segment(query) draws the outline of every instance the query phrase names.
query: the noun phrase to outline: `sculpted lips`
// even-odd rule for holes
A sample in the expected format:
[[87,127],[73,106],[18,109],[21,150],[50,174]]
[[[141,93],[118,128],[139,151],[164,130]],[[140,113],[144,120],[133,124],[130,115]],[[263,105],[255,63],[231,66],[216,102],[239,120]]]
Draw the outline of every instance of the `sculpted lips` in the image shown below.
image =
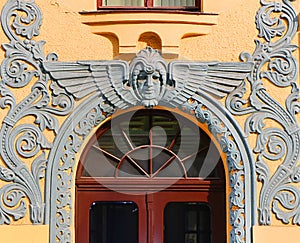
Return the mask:
[[148,99],[154,99],[155,97],[155,89],[154,91],[153,87],[150,87],[146,89],[144,95],[145,98]]

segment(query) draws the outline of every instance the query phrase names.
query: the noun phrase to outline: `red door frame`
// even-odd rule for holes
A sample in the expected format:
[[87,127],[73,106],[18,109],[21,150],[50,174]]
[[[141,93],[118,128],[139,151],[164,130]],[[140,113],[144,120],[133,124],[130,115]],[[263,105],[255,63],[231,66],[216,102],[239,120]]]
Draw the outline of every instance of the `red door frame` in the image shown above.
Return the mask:
[[208,203],[212,209],[212,242],[222,243],[226,242],[226,210],[224,185],[223,180],[213,179],[202,180],[196,179],[181,179],[166,189],[159,191],[157,187],[159,185],[167,184],[167,180],[153,180],[152,186],[148,179],[143,180],[125,179],[105,179],[106,185],[110,184],[115,191],[109,189],[100,184],[95,179],[87,178],[76,179],[75,223],[76,227],[75,232],[76,238],[76,242],[80,243],[84,242],[89,243],[89,210],[93,202],[100,201],[131,201],[137,204],[139,211],[139,243],[163,243],[163,233],[164,223],[163,214],[165,206],[170,202],[201,202]]

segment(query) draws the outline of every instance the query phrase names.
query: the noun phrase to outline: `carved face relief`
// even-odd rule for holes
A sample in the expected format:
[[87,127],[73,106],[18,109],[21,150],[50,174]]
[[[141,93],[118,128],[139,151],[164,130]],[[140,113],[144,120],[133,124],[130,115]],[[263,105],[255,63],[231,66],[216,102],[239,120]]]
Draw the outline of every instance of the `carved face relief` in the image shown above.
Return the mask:
[[130,85],[133,89],[135,94],[140,101],[145,107],[150,108],[157,105],[164,93],[166,84],[166,65],[159,53],[151,48],[147,48],[139,53],[133,60],[130,65],[131,71]]

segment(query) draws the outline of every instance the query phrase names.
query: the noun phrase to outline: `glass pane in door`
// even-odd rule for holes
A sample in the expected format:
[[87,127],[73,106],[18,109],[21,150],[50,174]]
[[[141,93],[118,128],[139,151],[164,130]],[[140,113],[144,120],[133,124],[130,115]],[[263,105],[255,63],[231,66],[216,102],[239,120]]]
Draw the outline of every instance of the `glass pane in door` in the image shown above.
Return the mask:
[[211,243],[211,211],[209,205],[205,203],[183,202],[171,202],[165,207],[164,214],[164,243]]
[[137,205],[133,202],[123,202],[94,202],[90,208],[90,243],[119,243],[123,242],[138,243],[138,209]]

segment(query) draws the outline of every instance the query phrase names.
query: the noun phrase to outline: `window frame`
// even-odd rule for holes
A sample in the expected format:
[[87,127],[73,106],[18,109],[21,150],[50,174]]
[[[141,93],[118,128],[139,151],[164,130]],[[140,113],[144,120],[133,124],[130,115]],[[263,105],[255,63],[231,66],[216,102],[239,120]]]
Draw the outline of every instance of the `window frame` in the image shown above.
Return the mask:
[[131,10],[136,11],[134,10],[141,11],[164,11],[162,12],[173,11],[194,12],[201,12],[202,10],[202,0],[195,0],[195,6],[153,6],[154,2],[154,0],[144,0],[144,6],[103,6],[103,0],[97,0],[97,10],[114,10],[118,11],[119,10]]

